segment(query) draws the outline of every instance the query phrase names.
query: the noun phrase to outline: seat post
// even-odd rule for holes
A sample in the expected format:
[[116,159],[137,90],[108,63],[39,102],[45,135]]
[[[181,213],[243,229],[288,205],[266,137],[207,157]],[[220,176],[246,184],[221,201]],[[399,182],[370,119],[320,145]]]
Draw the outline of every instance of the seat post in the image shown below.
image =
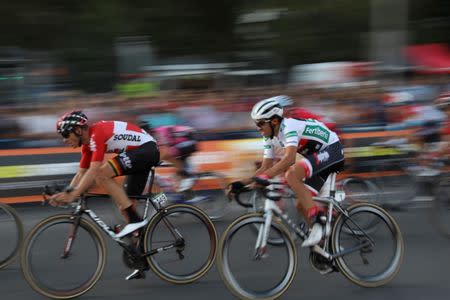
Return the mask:
[[155,167],[152,167],[150,170],[149,175],[147,179],[146,185],[144,189],[145,192],[145,190],[149,191],[146,193],[149,195],[151,195],[154,180],[155,172]]
[[330,177],[330,195],[333,199],[335,197],[336,187],[336,172],[334,172],[329,175]]

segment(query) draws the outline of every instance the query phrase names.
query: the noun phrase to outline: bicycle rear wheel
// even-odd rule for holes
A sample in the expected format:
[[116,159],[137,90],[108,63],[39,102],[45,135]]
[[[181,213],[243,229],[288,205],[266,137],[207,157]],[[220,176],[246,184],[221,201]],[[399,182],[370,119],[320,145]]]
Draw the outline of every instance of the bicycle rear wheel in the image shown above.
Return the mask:
[[403,171],[399,165],[396,170],[391,170],[388,168],[392,168],[392,164],[379,164],[374,171],[379,175],[375,179],[375,183],[378,188],[380,193],[379,204],[380,205],[386,208],[395,209],[400,209],[406,205],[410,204],[410,202],[417,194],[419,187],[418,183],[413,176]]
[[[37,224],[28,235],[25,241],[21,255],[22,270],[26,280],[35,291],[47,297],[58,299],[69,299],[82,295],[92,288],[99,279],[104,269],[106,261],[106,245],[99,231],[92,222],[84,219],[80,220],[79,226],[74,226],[74,220],[72,215],[64,214],[50,217]],[[62,255],[67,247],[72,248],[66,257]],[[68,242],[68,236],[76,236],[72,242]]]
[[230,209],[230,201],[226,194],[227,182],[224,176],[214,172],[204,172],[196,174],[196,181],[193,187],[188,191],[182,193],[184,197],[182,203],[195,205],[201,209],[213,220],[220,219],[228,213]]
[[450,238],[450,183],[448,182],[448,178],[444,179],[439,185],[437,189],[433,203],[432,216],[432,222],[443,236]]
[[[337,265],[342,274],[351,281],[356,284],[365,287],[376,287],[387,284],[395,277],[399,270],[401,265],[404,253],[404,245],[402,235],[399,227],[394,219],[383,209],[377,205],[366,203],[360,203],[352,206],[347,209],[348,217],[342,214],[338,217],[333,228],[332,235],[332,249],[334,253],[347,253],[336,258]],[[371,228],[370,233],[364,230],[365,224],[368,220],[372,220],[375,218],[379,219]]]
[[214,225],[208,216],[201,210],[191,205],[179,204],[175,204],[167,207],[153,216],[145,230],[144,235],[144,249],[146,253],[153,251],[155,253],[147,258],[150,266],[153,271],[157,276],[166,281],[177,284],[183,284],[190,283],[197,280],[206,274],[212,266],[215,259],[217,248],[217,234]]
[[4,241],[0,247],[0,269],[8,265],[13,262],[19,253],[21,246],[23,242],[23,236],[24,232],[23,225],[20,218],[15,209],[8,205],[0,203],[0,240]]
[[361,178],[355,177],[350,177],[342,180],[341,185],[346,197],[345,196],[344,204],[347,206],[360,202],[367,202],[377,204],[379,203],[380,192],[375,184],[369,180]]
[[270,232],[271,236],[277,235],[283,242],[276,246],[267,243],[266,252],[262,255],[257,255],[255,248],[258,235],[254,233],[254,228],[263,226],[265,221],[262,213],[255,213],[241,216],[228,226],[223,235],[219,245],[219,251],[217,259],[219,272],[227,288],[236,296],[241,299],[274,299],[281,296],[290,286],[296,273],[297,263],[296,247],[285,226],[274,220],[271,225]]

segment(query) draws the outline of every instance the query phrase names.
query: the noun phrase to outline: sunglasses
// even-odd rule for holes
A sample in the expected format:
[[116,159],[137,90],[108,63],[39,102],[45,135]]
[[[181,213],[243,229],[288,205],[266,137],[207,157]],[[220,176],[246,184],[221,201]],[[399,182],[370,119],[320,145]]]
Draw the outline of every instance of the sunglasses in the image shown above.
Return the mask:
[[266,123],[270,122],[270,120],[258,120],[260,121],[256,121],[255,124],[256,126],[260,128]]
[[64,132],[60,134],[62,135],[61,136],[65,139],[67,139],[70,135],[71,132]]

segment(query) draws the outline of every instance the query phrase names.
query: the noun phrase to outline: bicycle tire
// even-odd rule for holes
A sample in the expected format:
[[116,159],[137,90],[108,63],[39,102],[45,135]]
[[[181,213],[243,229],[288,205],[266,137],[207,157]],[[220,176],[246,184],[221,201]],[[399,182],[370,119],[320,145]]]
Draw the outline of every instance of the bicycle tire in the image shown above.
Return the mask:
[[[419,186],[413,176],[407,172],[401,175],[396,175],[384,177],[382,176],[377,176],[373,179],[375,184],[378,188],[380,193],[379,205],[386,208],[395,209],[399,210],[409,205],[411,201],[416,195],[418,191]],[[380,164],[375,168],[374,172],[380,173],[385,172],[387,167],[389,172],[391,165],[388,164],[384,165]]]
[[[230,269],[230,265],[228,256],[229,252],[230,242],[235,234],[244,226],[250,226],[250,228],[264,224],[264,218],[262,213],[254,213],[241,216],[232,222],[225,230],[220,241],[217,261],[219,273],[228,290],[234,295],[240,299],[251,300],[257,299],[266,300],[271,300],[280,297],[291,285],[296,273],[298,260],[295,244],[285,226],[276,220],[272,220],[271,229],[276,231],[285,239],[282,245],[286,245],[287,253],[287,269],[282,279],[278,281],[278,285],[262,292],[252,291],[247,290],[237,281],[235,276]],[[271,274],[271,272],[261,272],[257,274],[264,275]],[[242,246],[239,250],[241,256],[247,256],[242,251]],[[279,245],[273,249],[281,249]],[[254,250],[254,245],[248,248]],[[257,236],[255,234],[255,242]]]
[[380,191],[378,187],[371,181],[363,178],[357,177],[349,177],[344,179],[340,182],[340,186],[345,193],[345,197],[344,204],[347,206],[360,202],[367,202],[377,204],[379,204],[380,198]]
[[[11,252],[6,254],[6,258],[0,257],[0,269],[5,267],[12,263],[16,259],[20,252],[23,243],[24,229],[23,224],[16,210],[12,207],[6,204],[0,203],[0,210],[4,211],[8,215],[10,216],[12,221],[14,221],[14,226],[16,230],[17,238],[16,240],[8,240],[9,243],[13,241],[14,243]],[[5,228],[3,225],[3,231]]]
[[[53,225],[69,224],[73,224],[73,216],[69,214],[59,214],[47,218],[38,223],[30,232],[27,236],[24,243],[21,255],[21,260],[22,270],[24,277],[27,282],[34,290],[42,295],[55,299],[69,299],[80,296],[90,290],[97,282],[100,278],[104,270],[106,262],[107,251],[105,242],[98,228],[91,221],[81,218],[78,230],[82,227],[93,240],[97,249],[98,261],[92,276],[81,285],[76,288],[65,290],[52,288],[39,281],[31,266],[32,256],[31,250],[35,241],[39,236]],[[45,273],[49,273],[47,269]],[[76,232],[79,236],[79,231]]]
[[[226,192],[227,185],[227,181],[223,175],[215,172],[202,172],[196,174],[196,182],[191,190],[183,193],[186,199],[186,200],[181,203],[195,205],[205,212],[211,220],[217,220],[225,216],[229,212],[231,204]],[[214,182],[218,185],[211,189],[207,186],[202,186],[202,180],[209,180]],[[199,199],[201,200],[194,200]]]
[[[195,206],[184,204],[173,204],[156,213],[152,218],[144,230],[144,234],[143,239],[145,252],[149,252],[154,241],[153,238],[157,239],[155,232],[158,225],[168,220],[168,217],[172,215],[173,217],[183,221],[183,215],[186,216],[188,214],[197,218],[205,228],[209,238],[208,244],[210,248],[204,261],[198,269],[186,274],[174,274],[174,272],[166,270],[157,259],[160,255],[164,255],[164,251],[148,257],[146,258],[152,271],[161,279],[174,284],[185,284],[193,282],[204,276],[211,268],[215,260],[217,249],[217,233],[214,225],[208,216],[201,210]],[[189,223],[182,228],[177,227],[175,229],[182,233],[189,227]],[[187,240],[186,245],[194,245],[197,244]],[[182,237],[186,239],[186,235]]]
[[[376,287],[384,285],[391,281],[395,277],[399,271],[401,266],[404,254],[404,244],[402,234],[396,221],[385,210],[378,206],[370,203],[359,203],[353,205],[347,209],[349,217],[347,217],[343,214],[339,215],[334,225],[331,237],[332,249],[334,253],[356,246],[361,242],[369,244],[370,240],[375,238],[375,234],[382,232],[382,224],[387,225],[387,232],[391,235],[391,239],[385,236],[377,242],[371,245],[364,246],[357,251],[349,253],[346,255],[337,257],[335,260],[340,271],[347,279],[356,284],[363,287]],[[374,259],[375,253],[383,244],[390,242],[394,246],[393,252],[389,255],[385,253],[379,256],[383,259],[390,258],[386,266],[377,262],[374,266],[382,265],[383,268],[369,275],[362,274],[369,266],[369,261],[368,256],[371,255],[370,260]],[[353,224],[358,223],[357,216],[362,213],[368,213],[378,216],[381,220],[376,224],[380,227],[373,233],[368,233]],[[357,259],[357,263],[354,270],[350,265],[350,260],[354,257],[350,257],[351,253],[356,253],[360,255]],[[356,239],[350,246],[344,245],[344,242],[348,241],[346,234]],[[366,268],[362,271],[355,269],[361,266]],[[364,220],[367,216],[363,215],[360,220]],[[342,242],[341,240],[341,234],[343,237]]]
[[444,178],[439,184],[437,188],[433,202],[433,207],[431,211],[431,219],[432,223],[443,236],[450,239],[450,183],[448,182],[448,178]]

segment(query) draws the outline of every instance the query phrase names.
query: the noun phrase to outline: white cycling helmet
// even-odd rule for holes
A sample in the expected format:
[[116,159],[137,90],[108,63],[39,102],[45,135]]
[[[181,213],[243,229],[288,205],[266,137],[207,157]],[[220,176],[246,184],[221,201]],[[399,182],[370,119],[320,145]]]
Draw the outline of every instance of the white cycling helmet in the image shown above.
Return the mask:
[[277,97],[273,97],[266,99],[262,100],[255,104],[252,109],[251,116],[253,120],[270,119],[275,116],[283,117],[283,110],[282,106],[278,101],[278,97],[281,97],[279,96],[275,96]]
[[275,100],[283,107],[292,106],[294,103],[292,99],[288,96],[284,95],[281,95],[277,96],[271,98]]

